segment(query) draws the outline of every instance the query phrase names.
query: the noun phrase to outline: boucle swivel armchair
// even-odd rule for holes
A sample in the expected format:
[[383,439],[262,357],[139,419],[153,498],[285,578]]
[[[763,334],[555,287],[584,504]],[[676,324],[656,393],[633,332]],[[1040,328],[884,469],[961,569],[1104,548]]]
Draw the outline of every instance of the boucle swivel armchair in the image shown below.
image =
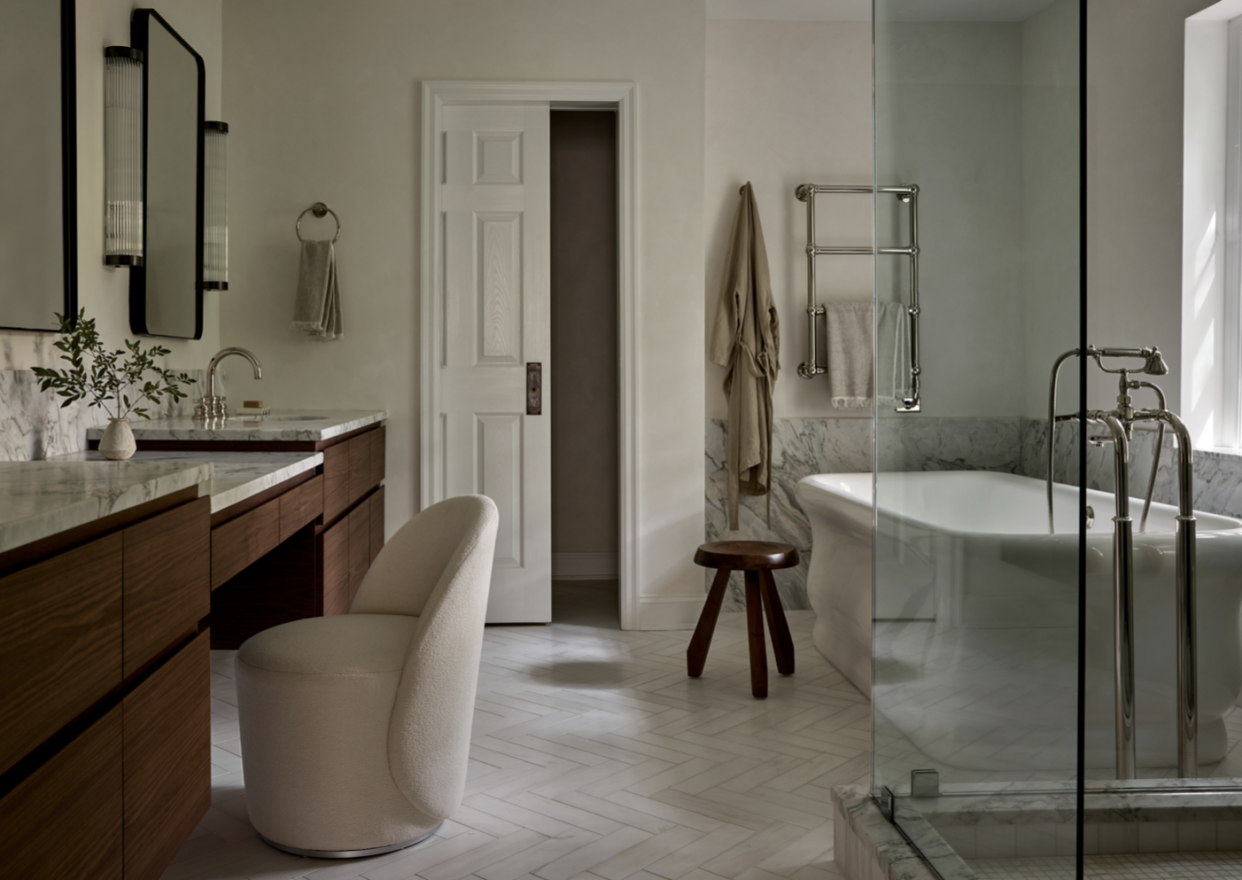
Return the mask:
[[283,850],[303,855],[346,858],[382,853],[409,846],[429,836],[460,804],[465,784],[473,710],[498,519],[496,504],[484,496],[461,496],[435,504],[406,523],[378,555],[360,587],[349,614],[293,621],[259,633],[241,645],[235,665],[245,787],[251,821],[265,841]]

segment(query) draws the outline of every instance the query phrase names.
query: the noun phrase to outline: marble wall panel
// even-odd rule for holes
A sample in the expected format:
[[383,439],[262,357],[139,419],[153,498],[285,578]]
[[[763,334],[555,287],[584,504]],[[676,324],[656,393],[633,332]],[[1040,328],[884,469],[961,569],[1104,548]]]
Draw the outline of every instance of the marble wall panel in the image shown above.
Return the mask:
[[[1194,488],[1193,495],[1195,509],[1206,512],[1242,517],[1242,450],[1236,451],[1194,450],[1193,459]],[[1022,458],[1019,473],[1042,479],[1047,475],[1047,422],[1042,420],[1022,419]],[[1136,429],[1131,444],[1130,485],[1132,497],[1145,496],[1156,448],[1157,432]],[[1078,426],[1072,422],[1057,427],[1054,472],[1057,481],[1073,485],[1078,483]],[[1154,501],[1177,505],[1177,449],[1171,431],[1166,430],[1153,496]],[[1089,488],[1112,492],[1115,484],[1112,444],[1087,447],[1087,484]],[[1091,436],[1108,433],[1106,428],[1091,430]]]
[[[767,497],[742,497],[737,531],[728,531],[726,476],[727,421],[718,419],[707,421],[705,450],[706,486],[706,540],[764,540],[794,544],[802,560],[797,567],[774,573],[783,604],[789,609],[808,609],[806,576],[811,547],[810,525],[797,499],[796,486],[801,479],[812,474],[871,472],[876,447],[873,422],[869,419],[825,418],[821,419],[778,419],[773,429],[773,490],[771,494],[771,528],[767,523]],[[1019,418],[924,418],[884,419],[880,421],[880,471],[985,470],[1017,472],[1021,463],[1021,426]],[[741,575],[735,575],[724,606],[727,611],[744,608]]]
[[[92,409],[81,402],[62,407],[62,401],[51,392],[40,392],[38,378],[30,370],[0,370],[0,461],[18,461],[39,460],[86,449],[86,432],[89,427],[107,424],[107,416],[101,411]],[[191,415],[193,410],[192,399],[200,395],[205,377],[205,370],[186,370],[197,381],[189,390],[191,396],[177,404],[168,402],[153,415]]]

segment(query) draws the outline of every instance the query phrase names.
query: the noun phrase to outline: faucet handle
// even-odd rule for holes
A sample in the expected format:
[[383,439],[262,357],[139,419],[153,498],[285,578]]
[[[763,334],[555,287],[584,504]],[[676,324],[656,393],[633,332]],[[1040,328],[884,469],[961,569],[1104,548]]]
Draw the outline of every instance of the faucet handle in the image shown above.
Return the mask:
[[227,409],[224,396],[211,395],[209,394],[195,400],[195,408],[193,416],[194,421],[213,421],[227,418]]

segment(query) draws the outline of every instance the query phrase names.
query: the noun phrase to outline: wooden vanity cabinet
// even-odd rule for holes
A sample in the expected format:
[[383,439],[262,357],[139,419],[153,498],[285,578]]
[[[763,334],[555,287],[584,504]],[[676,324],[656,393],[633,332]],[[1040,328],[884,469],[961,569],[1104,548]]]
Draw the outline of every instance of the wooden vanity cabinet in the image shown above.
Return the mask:
[[124,880],[157,880],[211,805],[210,744],[210,635],[203,631],[122,701],[124,797]]
[[384,496],[384,487],[380,486],[370,497],[369,501],[370,509],[370,519],[369,538],[370,542],[369,563],[373,563],[385,543]]
[[[268,490],[261,503],[243,512],[222,511],[213,515],[212,550],[212,628],[214,649],[235,649],[253,634],[281,623],[312,616],[347,613],[367,570],[384,543],[383,480],[385,475],[386,429],[382,426],[370,426],[345,437],[313,444],[323,455],[322,471],[311,479],[297,478],[288,485]],[[268,520],[276,522],[274,533]]]
[[0,707],[0,773],[8,769],[122,683],[123,675],[122,606],[123,540],[118,532],[0,578]]
[[209,501],[191,489],[90,524],[87,535],[78,530],[0,555],[0,647],[0,833],[4,845],[2,876],[157,880],[210,805],[210,634],[199,626],[209,607]]
[[124,675],[131,676],[170,645],[197,629],[198,625],[210,612],[209,566],[210,534],[210,499],[201,498],[162,515],[130,527],[123,531],[124,573],[123,605],[124,643]]
[[322,614],[326,616],[347,613],[366,573],[384,542],[383,488],[379,487],[349,513],[319,536],[319,555],[322,561],[322,575],[321,588],[324,599]]
[[77,880],[123,880],[123,792],[122,759],[123,727],[121,706],[117,706],[20,783],[0,803],[0,837],[4,842],[4,876],[19,878],[63,878]]

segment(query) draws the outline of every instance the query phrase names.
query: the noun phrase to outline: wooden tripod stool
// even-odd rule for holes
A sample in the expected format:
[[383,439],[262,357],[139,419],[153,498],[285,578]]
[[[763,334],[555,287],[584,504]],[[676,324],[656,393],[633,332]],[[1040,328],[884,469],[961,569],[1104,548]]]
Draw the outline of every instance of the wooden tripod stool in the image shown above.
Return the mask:
[[794,654],[791,636],[771,571],[795,566],[799,562],[796,548],[789,544],[753,541],[730,541],[702,544],[694,556],[694,563],[717,571],[687,652],[687,668],[690,677],[699,677],[703,670],[730,574],[736,569],[744,572],[752,693],[755,698],[767,698],[767,667],[763,617],[765,611],[778,671],[784,675],[794,674]]

